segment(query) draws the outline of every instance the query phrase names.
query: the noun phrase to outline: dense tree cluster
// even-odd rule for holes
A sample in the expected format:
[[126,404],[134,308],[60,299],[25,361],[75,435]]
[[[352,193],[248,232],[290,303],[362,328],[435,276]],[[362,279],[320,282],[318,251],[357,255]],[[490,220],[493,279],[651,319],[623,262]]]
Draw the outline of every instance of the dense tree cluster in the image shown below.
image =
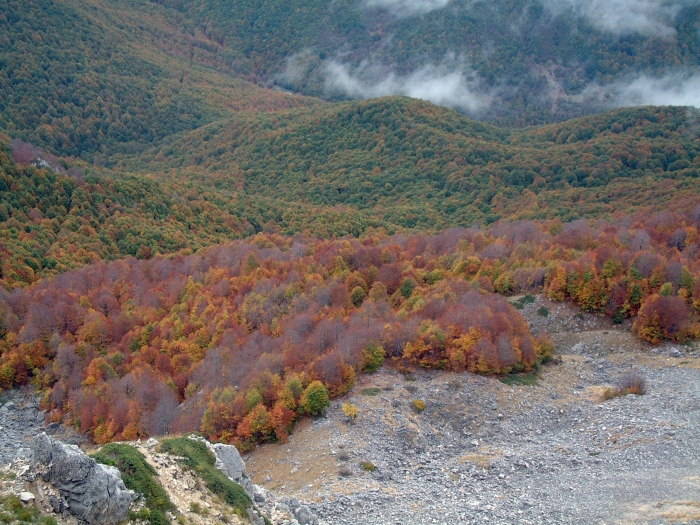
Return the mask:
[[[12,160],[8,144],[0,139],[0,286],[8,288],[27,285],[41,278],[100,260],[109,260],[130,255],[140,258],[149,258],[159,253],[170,253],[184,249],[192,250],[256,231],[251,224],[240,219],[241,212],[234,199],[185,187],[163,184],[145,177],[122,176],[118,177],[97,176],[82,168],[73,167],[68,171],[57,161],[57,170],[41,169],[34,166],[17,166]],[[27,163],[48,157],[43,151],[20,142],[13,153]]]
[[298,415],[319,413],[331,398],[347,392],[359,372],[375,370],[387,356],[415,365],[491,374],[531,369],[552,353],[551,343],[533,338],[523,318],[503,299],[478,289],[468,281],[452,275],[450,268],[459,256],[460,235],[432,238],[368,238],[361,241],[326,241],[261,234],[248,241],[211,249],[200,255],[144,260],[128,259],[67,272],[29,288],[1,293],[0,314],[3,337],[1,383],[4,388],[30,381],[47,392],[46,402],[54,419],[66,416],[99,441],[201,427],[209,436],[244,443],[273,438],[283,439]]
[[[0,286],[8,289],[27,285],[42,278],[97,261],[107,261],[130,255],[141,259],[181,251],[191,251],[264,230],[273,231],[283,226],[290,232],[312,231],[317,235],[327,237],[361,234],[370,228],[390,225],[365,213],[357,213],[347,209],[298,203],[292,210],[285,202],[257,195],[244,198],[236,189],[228,190],[204,185],[198,180],[163,181],[151,176],[114,175],[80,163],[72,165],[30,144],[15,140],[11,149],[7,138],[0,135]],[[51,169],[37,168],[37,159],[51,159]],[[18,165],[11,161],[13,157],[26,165]]]
[[372,236],[334,241],[264,234],[192,255],[101,263],[65,273],[27,288],[0,292],[0,330],[3,335],[0,386],[31,382],[46,392],[45,402],[53,419],[67,418],[100,442],[199,427],[209,436],[246,445],[260,440],[285,439],[297,416],[320,412],[331,397],[341,395],[354,385],[358,373],[375,370],[386,359],[409,366],[471,371],[486,374],[530,370],[549,357],[553,349],[547,339],[534,339],[521,315],[501,296],[543,291],[553,300],[571,300],[587,311],[603,313],[619,321],[636,316],[635,330],[641,338],[654,342],[664,339],[680,340],[700,335],[697,313],[700,308],[700,263],[698,259],[700,206],[684,213],[664,212],[608,222],[562,221],[501,223],[489,229],[452,229],[435,236]]

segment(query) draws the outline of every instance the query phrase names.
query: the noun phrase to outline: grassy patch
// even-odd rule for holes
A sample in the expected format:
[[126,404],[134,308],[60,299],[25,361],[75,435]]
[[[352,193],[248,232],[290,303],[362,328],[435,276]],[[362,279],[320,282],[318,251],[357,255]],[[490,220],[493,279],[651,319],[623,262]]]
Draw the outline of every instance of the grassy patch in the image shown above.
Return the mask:
[[487,455],[478,453],[474,453],[465,455],[461,458],[463,462],[470,462],[480,468],[488,471],[491,467],[491,457]]
[[57,521],[53,516],[47,515],[41,515],[38,508],[31,504],[24,505],[16,495],[10,495],[0,499],[0,523],[7,524],[13,524],[20,523],[46,525],[57,525]]
[[160,451],[184,458],[185,465],[196,473],[204,482],[209,490],[220,497],[228,504],[232,506],[240,517],[247,516],[246,510],[253,504],[241,486],[231,480],[215,467],[215,456],[206,446],[203,442],[185,437],[163,440],[160,446]]
[[462,388],[464,386],[462,381],[455,379],[448,382],[448,387],[454,390],[458,390]]
[[381,391],[381,389],[376,387],[369,387],[371,388],[366,388],[362,390],[361,390],[360,394],[368,396],[378,396]]
[[510,301],[511,305],[518,309],[523,309],[526,304],[531,304],[535,302],[535,296],[531,294],[527,294],[519,299]]
[[16,495],[10,495],[0,500],[1,504],[2,512],[0,512],[0,522],[7,523],[21,522],[24,523],[42,523],[39,519],[39,512],[37,508],[32,505],[25,506]]
[[170,500],[167,493],[157,479],[157,474],[154,468],[148,464],[144,456],[134,447],[122,444],[111,443],[106,445],[96,453],[91,456],[98,462],[118,468],[125,484],[128,488],[142,494],[145,498],[148,515],[143,517],[153,525],[169,525],[170,521],[166,516],[166,512],[175,510],[175,507]]
[[523,374],[513,374],[509,375],[499,378],[499,381],[507,385],[512,386],[520,385],[529,386],[534,386],[538,385],[538,379],[536,375],[532,373],[527,373]]

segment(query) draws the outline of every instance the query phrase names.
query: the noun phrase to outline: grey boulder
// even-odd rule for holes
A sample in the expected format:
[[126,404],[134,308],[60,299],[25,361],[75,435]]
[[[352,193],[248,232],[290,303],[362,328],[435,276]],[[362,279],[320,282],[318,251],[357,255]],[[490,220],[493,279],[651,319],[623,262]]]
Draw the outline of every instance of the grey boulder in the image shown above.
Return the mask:
[[226,476],[235,481],[238,481],[242,479],[245,473],[246,467],[244,462],[235,446],[217,443],[210,445],[217,459],[216,467],[223,472]]
[[31,502],[35,500],[35,496],[32,492],[24,491],[19,493],[19,498],[21,502],[26,504]]
[[240,485],[251,499],[255,499],[255,488],[252,482],[245,473],[246,467],[244,462],[235,446],[217,443],[218,444],[207,444],[216,457],[216,468],[226,475],[227,477]]
[[137,497],[134,492],[126,489],[117,468],[100,464],[85,455],[77,446],[64,444],[42,433],[31,440],[31,466],[44,480],[54,486],[61,494],[69,511],[78,518],[92,525],[116,525],[127,517],[129,506]]

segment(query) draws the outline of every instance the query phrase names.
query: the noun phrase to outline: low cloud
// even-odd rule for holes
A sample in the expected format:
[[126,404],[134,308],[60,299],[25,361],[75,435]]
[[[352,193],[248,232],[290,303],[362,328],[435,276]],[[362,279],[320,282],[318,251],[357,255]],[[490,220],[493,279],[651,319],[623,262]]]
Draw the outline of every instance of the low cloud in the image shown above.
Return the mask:
[[308,73],[311,66],[311,62],[316,58],[315,54],[309,49],[305,49],[300,52],[290,55],[285,62],[285,68],[279,75],[279,79],[292,84],[301,82]]
[[385,9],[393,13],[398,16],[409,16],[417,14],[421,14],[444,8],[449,4],[450,0],[366,0],[365,6],[371,8]]
[[464,66],[436,65],[430,64],[406,75],[398,75],[386,68],[365,63],[354,69],[347,65],[336,61],[328,61],[326,65],[326,88],[329,93],[339,93],[352,98],[373,98],[391,95],[403,95],[432,102],[436,104],[462,110],[474,115],[480,113],[489,107],[493,97],[489,94],[481,90],[480,82],[473,73],[469,73]]
[[587,98],[595,98],[607,105],[618,107],[646,105],[658,105],[692,106],[700,108],[700,74],[683,72],[679,72],[659,78],[650,77],[645,75],[639,76],[607,86],[589,86],[582,95]]
[[640,34],[645,36],[668,37],[675,35],[674,22],[681,9],[700,5],[700,0],[542,0],[544,5],[555,15],[559,15],[569,11],[584,17],[591,23],[600,30],[622,36],[632,34]]
[[626,105],[671,105],[700,107],[700,75],[688,76],[677,74],[658,79],[642,76],[636,79],[627,85],[619,86],[620,100]]

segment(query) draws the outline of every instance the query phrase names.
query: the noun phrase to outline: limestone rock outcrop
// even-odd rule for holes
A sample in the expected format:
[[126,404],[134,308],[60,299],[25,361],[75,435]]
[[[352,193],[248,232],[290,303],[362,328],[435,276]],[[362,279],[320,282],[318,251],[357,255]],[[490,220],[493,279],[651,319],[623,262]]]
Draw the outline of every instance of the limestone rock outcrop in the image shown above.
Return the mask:
[[91,525],[115,525],[126,518],[130,505],[137,497],[134,492],[126,489],[117,468],[100,464],[87,456],[75,445],[67,445],[42,433],[31,440],[31,467],[44,481],[51,484],[59,491],[62,501],[61,506],[75,516]]

